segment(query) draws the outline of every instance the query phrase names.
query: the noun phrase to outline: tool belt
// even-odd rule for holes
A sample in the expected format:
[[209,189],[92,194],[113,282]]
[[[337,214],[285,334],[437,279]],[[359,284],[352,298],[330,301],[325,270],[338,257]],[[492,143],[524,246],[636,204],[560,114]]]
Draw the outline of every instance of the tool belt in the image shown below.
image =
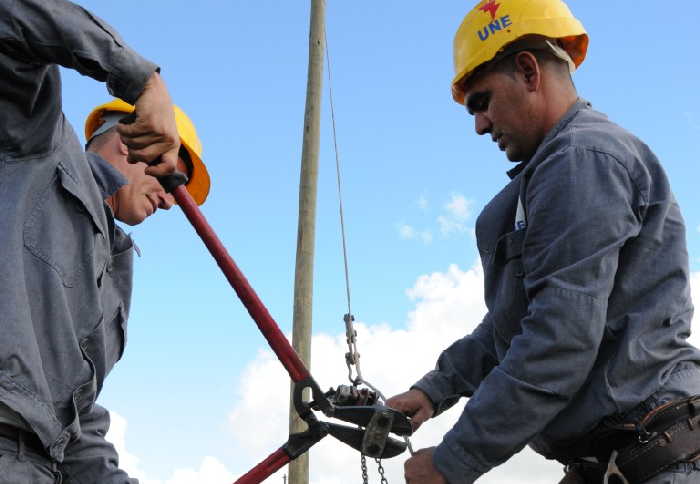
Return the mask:
[[37,435],[32,432],[24,430],[8,424],[0,423],[0,437],[18,443],[22,441],[26,449],[27,449],[37,454],[46,456],[47,454],[42,442]]
[[[568,473],[579,476],[586,483],[596,484],[604,483],[640,484],[675,464],[682,462],[693,462],[700,459],[700,394],[686,399],[669,402],[647,413],[640,421],[633,423],[616,423],[612,421],[605,421],[581,443],[556,453],[555,458],[566,464]],[[595,457],[596,462],[587,457]]]

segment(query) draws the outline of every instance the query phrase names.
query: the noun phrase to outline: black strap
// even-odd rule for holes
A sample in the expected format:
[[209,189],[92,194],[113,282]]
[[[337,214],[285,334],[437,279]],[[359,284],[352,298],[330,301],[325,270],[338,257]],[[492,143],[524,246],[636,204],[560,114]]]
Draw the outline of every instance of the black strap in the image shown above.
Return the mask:
[[606,460],[613,450],[621,451],[640,442],[647,442],[676,423],[700,415],[700,396],[695,396],[688,398],[669,402],[648,412],[639,422],[626,423],[618,417],[609,417],[605,419],[591,432],[570,442],[559,442],[549,457],[557,460],[566,465],[575,461],[582,457],[594,456],[600,461]]
[[661,472],[676,463],[681,462],[691,462],[700,455],[700,416],[695,416],[678,422],[660,433],[646,444],[640,443],[622,451],[618,460],[618,464],[622,472],[631,483],[642,482]]

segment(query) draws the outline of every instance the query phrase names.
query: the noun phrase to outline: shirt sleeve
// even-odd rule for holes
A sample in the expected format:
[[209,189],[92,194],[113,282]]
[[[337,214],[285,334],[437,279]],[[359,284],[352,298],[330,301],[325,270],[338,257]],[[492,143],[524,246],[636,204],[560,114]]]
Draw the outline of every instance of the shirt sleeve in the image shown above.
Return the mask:
[[138,484],[138,480],[129,477],[123,470],[119,469],[118,456],[112,444],[104,439],[110,425],[110,417],[107,409],[95,404],[90,411],[80,416],[81,434],[80,438],[67,446],[65,453],[65,457],[60,469],[67,484]]
[[524,283],[529,302],[527,314],[520,322],[521,333],[513,338],[504,358],[486,377],[467,404],[457,423],[446,435],[434,454],[434,463],[451,484],[471,483],[493,467],[502,463],[519,451],[564,409],[585,382],[594,363],[604,333],[608,300],[618,267],[620,249],[628,239],[638,234],[641,227],[638,192],[625,167],[610,155],[581,148],[571,147],[549,157],[534,170],[526,188],[527,226],[523,249]]
[[67,139],[66,134],[70,129],[62,114],[62,92],[59,65],[75,70],[96,80],[106,82],[108,91],[113,95],[133,104],[140,95],[149,78],[158,67],[129,48],[115,31],[104,22],[81,7],[65,0],[1,0],[0,5],[0,137],[2,152],[15,159],[40,156],[53,151]]
[[472,333],[457,341],[441,353],[434,370],[428,373],[420,380],[412,386],[424,392],[429,398],[434,406],[436,416],[448,409],[458,401],[461,396],[470,397],[484,378],[498,363],[494,346],[492,325],[487,314],[480,325]]
[[29,64],[40,65],[57,64],[73,69],[98,81],[106,81],[110,93],[132,103],[138,98],[148,78],[157,67],[131,50],[111,27],[96,16],[76,4],[63,0],[5,0],[0,3],[0,50],[11,57]]

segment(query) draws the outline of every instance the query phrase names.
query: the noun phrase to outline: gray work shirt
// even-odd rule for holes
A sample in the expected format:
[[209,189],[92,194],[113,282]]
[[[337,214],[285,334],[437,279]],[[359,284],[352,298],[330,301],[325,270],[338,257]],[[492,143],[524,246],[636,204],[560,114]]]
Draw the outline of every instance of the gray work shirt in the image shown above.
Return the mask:
[[108,25],[77,5],[61,0],[11,0],[0,2],[0,246],[3,252],[0,262],[0,402],[17,412],[39,437],[53,459],[64,464],[67,476],[82,474],[81,466],[103,466],[92,473],[98,483],[130,483],[121,471],[116,470],[116,453],[105,443],[104,453],[80,453],[103,437],[109,422],[107,412],[94,403],[105,377],[123,351],[125,326],[131,289],[131,242],[119,236],[105,211],[103,197],[80,143],[61,110],[60,64],[106,83],[111,94],[134,103],[156,66],[134,53]]
[[[439,412],[455,403],[460,396],[471,397],[456,425],[446,435],[434,453],[434,463],[452,484],[470,483],[529,444],[549,458],[560,443],[574,441],[593,429],[603,417],[627,412],[661,388],[680,362],[700,363],[700,352],[687,342],[693,311],[689,287],[689,273],[684,222],[660,162],[645,144],[580,99],[547,135],[532,158],[509,172],[513,180],[485,206],[476,223],[477,244],[484,270],[487,315],[473,333],[454,343],[440,355],[436,368],[414,385],[430,397]],[[693,379],[700,380],[697,368]]]

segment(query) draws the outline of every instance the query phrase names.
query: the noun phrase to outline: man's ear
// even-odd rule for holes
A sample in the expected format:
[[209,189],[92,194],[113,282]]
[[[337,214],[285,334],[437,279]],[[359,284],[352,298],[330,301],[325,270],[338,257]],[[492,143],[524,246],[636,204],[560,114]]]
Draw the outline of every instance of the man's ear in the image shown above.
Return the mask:
[[539,89],[541,80],[541,73],[539,64],[536,57],[530,51],[522,51],[517,54],[514,60],[517,74],[524,80],[527,90],[531,92],[537,91]]
[[120,154],[126,156],[128,155],[128,147],[122,142],[121,138],[118,133],[115,132],[116,136],[116,144]]

